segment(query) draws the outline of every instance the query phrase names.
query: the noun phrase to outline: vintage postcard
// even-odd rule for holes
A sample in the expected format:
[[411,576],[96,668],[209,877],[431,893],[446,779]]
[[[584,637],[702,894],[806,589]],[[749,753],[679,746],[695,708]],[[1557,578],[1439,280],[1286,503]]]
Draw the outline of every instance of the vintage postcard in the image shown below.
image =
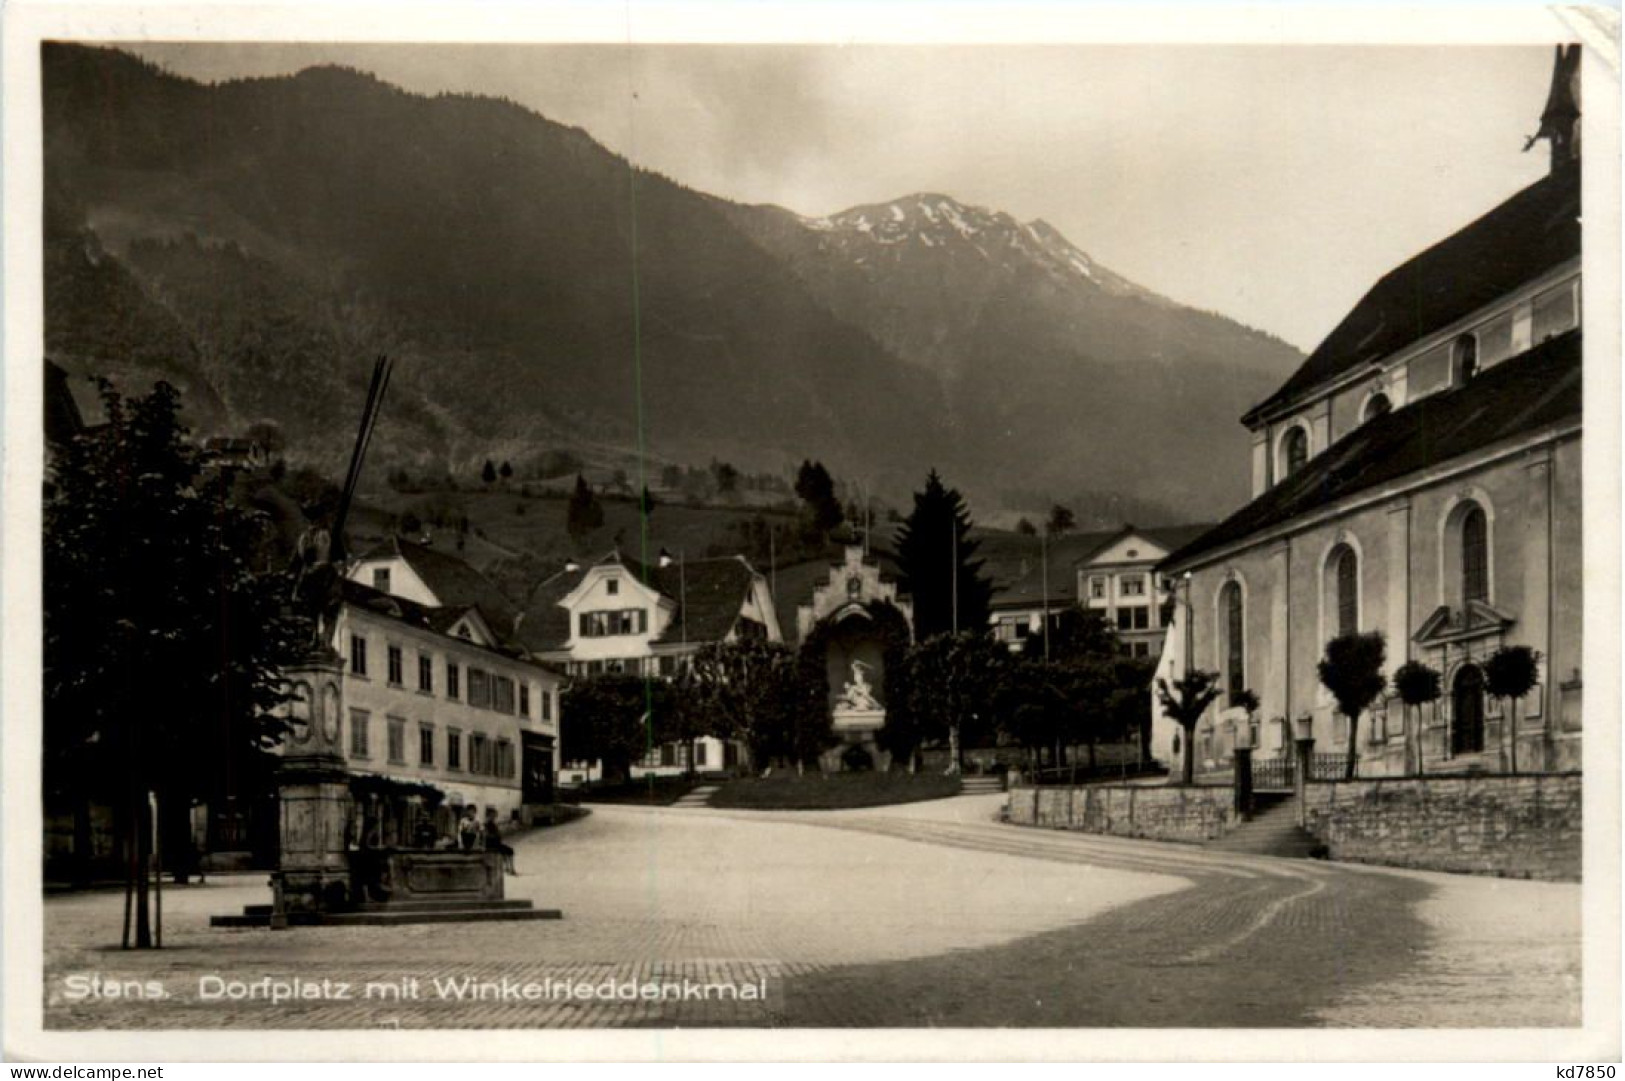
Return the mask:
[[5,1044],[32,1059],[1472,1059],[1619,1058],[1619,44],[1613,9],[1171,10],[883,4],[868,7],[601,5],[508,9],[13,6],[5,36]]

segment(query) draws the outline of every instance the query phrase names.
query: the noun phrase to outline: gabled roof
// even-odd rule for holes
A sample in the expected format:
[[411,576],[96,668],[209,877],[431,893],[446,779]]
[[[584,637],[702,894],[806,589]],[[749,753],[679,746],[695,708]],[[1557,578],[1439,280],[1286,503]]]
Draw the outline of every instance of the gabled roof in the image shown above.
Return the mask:
[[539,583],[526,603],[516,636],[530,649],[540,651],[564,648],[571,635],[569,612],[560,604],[593,568],[616,563],[678,607],[667,631],[657,642],[668,643],[684,640],[695,643],[719,641],[730,632],[748,596],[756,572],[742,556],[721,557],[671,563],[667,566],[649,565],[623,556],[616,550],[591,565],[563,571]]
[[364,554],[362,560],[385,559],[397,556],[406,561],[443,606],[477,606],[494,633],[503,638],[512,634],[520,608],[483,575],[461,559],[418,543],[395,537]]
[[1165,552],[1170,553],[1198,538],[1213,527],[1213,523],[1142,528],[1127,524],[1117,532],[1106,536],[1103,540],[1079,556],[1074,562],[1078,564],[1086,564],[1103,553],[1119,541],[1135,535],[1157,545]]
[[1160,566],[1169,570],[1190,564],[1200,556],[1360,492],[1468,454],[1508,438],[1581,417],[1582,335],[1576,330],[1550,340],[1527,353],[1495,365],[1465,385],[1428,396],[1359,427],[1194,542],[1171,554]]
[[754,576],[753,568],[740,556],[693,561],[682,565],[675,563],[654,570],[654,585],[665,595],[679,602],[679,608],[659,642],[705,642],[721,640],[731,631],[747,598]]
[[[425,629],[450,637],[452,629],[463,619],[471,614],[489,627],[489,623],[476,605],[427,606],[378,590],[349,578],[342,578],[340,582],[342,601],[358,608],[362,608],[408,625]],[[496,646],[460,639],[466,645],[509,657],[524,659],[524,654],[499,639]]]
[[1077,533],[1050,537],[1046,546],[1037,535],[1009,534],[988,534],[977,537],[979,545],[974,557],[983,561],[983,572],[993,583],[992,607],[996,609],[1037,605],[1044,602],[1044,554],[1047,549],[1049,599],[1053,602],[1076,600],[1075,562],[1085,553],[1096,550],[1116,533]]
[[1467,226],[1407,261],[1381,278],[1289,379],[1277,391],[1241,418],[1246,425],[1278,406],[1284,406],[1345,373],[1384,358],[1509,293],[1548,270],[1578,256],[1581,249],[1579,169],[1563,169],[1526,188]]

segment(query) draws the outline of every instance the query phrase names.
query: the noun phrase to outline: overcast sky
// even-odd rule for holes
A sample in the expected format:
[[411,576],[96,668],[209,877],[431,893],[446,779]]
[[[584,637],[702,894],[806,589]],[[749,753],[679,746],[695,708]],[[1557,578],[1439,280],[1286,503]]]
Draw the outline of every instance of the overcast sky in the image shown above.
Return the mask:
[[462,90],[507,97],[560,122],[579,126],[610,148],[694,188],[741,201],[775,203],[812,217],[917,191],[933,191],[1051,224],[1109,268],[1182,302],[1221,312],[1312,350],[1377,276],[1544,174],[1546,147],[1520,153],[1544,102],[1552,60],[1547,47],[1399,47],[1023,46],[1019,47],[222,45],[142,46],[140,53],[179,73],[206,80],[285,73],[320,62],[353,65],[413,91]]

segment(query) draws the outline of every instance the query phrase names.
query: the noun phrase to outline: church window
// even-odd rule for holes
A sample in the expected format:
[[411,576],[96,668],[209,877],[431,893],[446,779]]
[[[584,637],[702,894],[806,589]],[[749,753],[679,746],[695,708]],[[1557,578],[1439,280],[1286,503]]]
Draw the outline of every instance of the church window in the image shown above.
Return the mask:
[[1453,367],[1456,385],[1462,385],[1472,380],[1478,372],[1478,342],[1473,334],[1463,334],[1455,342],[1452,349]]
[[1304,466],[1308,457],[1308,437],[1306,432],[1301,426],[1290,429],[1284,437],[1282,447],[1282,475],[1283,479],[1296,473]]
[[1488,601],[1489,595],[1487,520],[1483,509],[1475,505],[1468,509],[1461,520],[1462,598],[1464,603],[1473,600]]
[[1358,557],[1352,548],[1345,544],[1335,549],[1331,557],[1336,618],[1335,633],[1340,637],[1358,632]]
[[1246,688],[1245,674],[1244,603],[1240,585],[1234,581],[1226,583],[1221,592],[1220,608],[1224,631],[1224,665],[1225,691],[1232,706],[1237,704],[1237,698]]
[[1368,422],[1386,415],[1392,411],[1392,404],[1386,393],[1378,392],[1370,397],[1367,401],[1364,408],[1363,420]]

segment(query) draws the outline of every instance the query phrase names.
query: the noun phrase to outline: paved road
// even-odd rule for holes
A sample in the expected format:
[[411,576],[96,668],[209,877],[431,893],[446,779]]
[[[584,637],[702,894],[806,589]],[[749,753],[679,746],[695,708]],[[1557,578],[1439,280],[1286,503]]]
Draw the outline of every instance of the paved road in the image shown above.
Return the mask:
[[[509,893],[565,910],[564,921],[271,931],[208,929],[206,916],[267,898],[262,878],[233,878],[166,893],[166,951],[136,956],[98,945],[118,939],[119,895],[89,894],[47,900],[47,1025],[62,1028],[766,1025],[787,1026],[1443,1026],[1565,1025],[1579,1023],[1579,888],[1204,853],[1196,848],[1018,829],[992,820],[1001,797],[964,797],[896,808],[808,814],[600,808],[587,820],[521,839]],[[71,976],[149,981],[165,998],[71,998]],[[283,1001],[203,997],[208,990],[288,987],[296,976],[327,997]],[[604,1000],[582,996],[654,986],[663,1000]]]

